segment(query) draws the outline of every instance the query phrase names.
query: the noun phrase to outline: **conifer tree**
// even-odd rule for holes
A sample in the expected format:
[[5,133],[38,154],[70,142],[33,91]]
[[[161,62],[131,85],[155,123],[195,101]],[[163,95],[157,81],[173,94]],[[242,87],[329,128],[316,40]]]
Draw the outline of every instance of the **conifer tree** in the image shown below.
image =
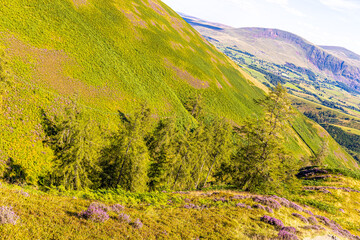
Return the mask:
[[206,137],[205,125],[202,120],[203,116],[203,105],[202,96],[198,94],[194,97],[190,97],[184,104],[185,107],[194,119],[197,120],[197,124],[187,125],[178,133],[176,141],[176,155],[174,163],[175,168],[172,174],[174,179],[173,189],[190,189],[194,187],[198,175],[201,168],[201,163],[207,152],[204,145],[207,138]]
[[234,184],[246,190],[253,191],[263,190],[278,186],[282,179],[287,176],[288,170],[283,168],[292,160],[283,147],[281,135],[279,134],[286,125],[293,112],[289,101],[286,94],[286,90],[279,84],[265,99],[256,102],[265,108],[265,117],[256,121],[247,120],[243,126],[236,129],[242,139],[240,143],[236,154],[233,158],[233,164],[231,173]]
[[170,186],[168,185],[170,176],[171,176],[170,172],[172,168],[173,161],[176,157],[176,140],[175,142],[177,132],[175,120],[172,118],[167,118],[159,121],[158,125],[155,130],[151,137],[148,141],[147,145],[150,153],[151,163],[149,171],[149,179],[150,177],[149,186],[151,190],[163,188],[169,188]]
[[199,185],[201,180],[204,179],[204,175],[206,174],[206,167],[208,163],[211,156],[210,155],[212,144],[213,128],[211,127],[211,123],[206,122],[204,118],[200,118],[198,121],[198,125],[195,130],[193,139],[192,144],[192,155],[191,155],[193,159],[192,164],[194,167],[192,170],[192,178],[191,176],[192,183],[191,188],[197,189]]
[[[227,161],[230,157],[232,148],[231,137],[232,129],[231,125],[223,119],[216,118],[211,122],[211,127],[209,133],[211,134],[211,138],[208,142],[209,150],[209,158],[207,175],[203,184],[203,187],[205,187],[209,177],[211,175],[215,168],[219,167],[220,164]],[[195,188],[197,188],[197,184],[196,186]]]
[[58,116],[54,122],[50,120],[45,116],[48,128],[44,130],[49,134],[49,142],[54,150],[55,154],[55,166],[54,175],[56,184],[62,184],[67,188],[79,190],[85,187],[89,187],[92,183],[89,176],[97,169],[97,154],[98,146],[94,129],[96,129],[90,120],[86,119],[83,114],[78,109],[75,103],[72,103],[72,106],[66,109],[66,114],[61,121]]
[[176,152],[175,156],[173,160],[173,168],[171,171],[171,179],[173,179],[173,183],[172,188],[174,189],[178,188],[179,189],[185,189],[184,183],[190,174],[189,167],[191,161],[190,157],[191,151],[191,130],[192,132],[191,126],[185,126],[184,130],[178,132],[176,136]]
[[115,187],[120,186],[128,190],[136,192],[147,191],[149,162],[149,155],[145,139],[149,131],[149,127],[151,122],[150,113],[150,109],[146,107],[143,103],[139,108],[136,109],[134,115],[128,116],[120,112],[119,113],[121,124],[118,132],[112,137],[110,146],[102,151],[101,164],[104,170],[102,177],[103,186],[108,187]]
[[203,98],[201,94],[198,94],[194,96],[188,98],[184,104],[184,106],[191,115],[193,117],[196,119],[197,119],[202,116],[203,112]]

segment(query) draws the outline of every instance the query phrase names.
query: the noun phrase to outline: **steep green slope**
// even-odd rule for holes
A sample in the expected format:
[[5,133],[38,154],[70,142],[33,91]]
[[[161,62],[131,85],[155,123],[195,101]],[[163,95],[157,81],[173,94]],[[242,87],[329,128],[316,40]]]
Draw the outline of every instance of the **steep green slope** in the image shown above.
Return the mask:
[[[62,0],[44,1],[36,0],[24,2],[19,0],[3,0],[0,9],[0,43],[5,51],[10,84],[3,84],[0,123],[0,160],[4,163],[11,158],[24,169],[28,182],[34,182],[51,167],[52,151],[43,144],[44,134],[41,124],[41,109],[60,115],[70,99],[76,99],[86,112],[106,129],[114,128],[117,109],[130,114],[136,104],[145,100],[153,110],[157,117],[165,117],[175,114],[186,121],[193,121],[182,104],[185,99],[198,93],[203,94],[207,111],[225,117],[238,124],[246,117],[260,115],[262,110],[252,101],[264,95],[255,79],[246,76],[235,64],[209,44],[194,30],[173,11],[161,2],[156,0],[117,1],[101,0]],[[319,150],[323,141],[329,141],[337,150],[331,149],[327,158],[329,165],[353,168],[358,166],[353,159],[347,154],[327,135],[322,135],[322,129],[299,115],[294,126],[299,136],[291,129],[286,130],[287,147],[297,157],[307,157]]]

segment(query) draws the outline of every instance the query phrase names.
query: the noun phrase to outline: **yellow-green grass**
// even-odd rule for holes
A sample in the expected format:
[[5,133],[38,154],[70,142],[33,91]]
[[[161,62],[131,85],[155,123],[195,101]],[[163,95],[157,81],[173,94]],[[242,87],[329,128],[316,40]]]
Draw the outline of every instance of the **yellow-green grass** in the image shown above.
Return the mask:
[[359,129],[351,128],[343,126],[333,124],[333,125],[342,129],[346,132],[358,135],[360,135],[360,131]]
[[300,103],[300,105],[296,105],[299,110],[299,111],[303,112],[310,111],[316,112],[321,111],[328,111],[336,115],[336,118],[341,122],[341,126],[357,129],[360,129],[360,118],[355,116],[344,113],[338,110],[327,107],[314,102],[303,99],[295,96],[291,96],[291,99],[292,97],[294,103]]
[[[250,206],[257,204],[250,199],[234,200],[227,202],[215,202],[214,199],[224,198],[228,200],[235,195],[250,195],[249,193],[226,190],[222,190],[213,195],[214,191],[200,192],[190,192],[186,194],[158,193],[133,194],[118,190],[111,192],[110,190],[94,192],[89,191],[77,192],[64,192],[53,190],[47,193],[27,187],[23,188],[3,183],[0,188],[0,206],[11,206],[20,218],[18,225],[0,225],[0,234],[5,239],[151,239],[194,239],[198,238],[213,239],[271,239],[276,237],[279,232],[275,228],[260,221],[261,216],[268,215],[283,221],[285,225],[295,227],[298,231],[297,235],[301,238],[320,236],[329,234],[336,235],[331,229],[320,223],[326,230],[322,231],[306,230],[302,228],[308,224],[293,216],[292,213],[298,213],[308,218],[309,214],[289,208],[283,207],[273,213],[258,209],[246,209],[234,206],[238,203],[243,203]],[[359,235],[360,221],[359,215],[360,201],[360,193],[329,189],[332,194],[315,191],[303,191],[288,195],[287,199],[310,206],[305,208],[314,214],[324,216],[335,221],[355,235]],[[78,217],[78,213],[87,208],[93,201],[99,201],[109,205],[116,203],[126,206],[124,212],[130,216],[132,220],[139,218],[145,226],[140,229],[134,229],[132,225],[119,221],[116,213],[110,211],[110,219],[104,223],[96,223]],[[334,176],[328,180],[320,182],[305,181],[307,186],[312,186],[313,182],[317,186],[349,187],[355,190],[360,190],[360,181],[349,177],[339,176]],[[197,209],[187,209],[183,206],[190,203],[200,206],[207,205],[209,208]],[[25,196],[26,192],[30,196]]]

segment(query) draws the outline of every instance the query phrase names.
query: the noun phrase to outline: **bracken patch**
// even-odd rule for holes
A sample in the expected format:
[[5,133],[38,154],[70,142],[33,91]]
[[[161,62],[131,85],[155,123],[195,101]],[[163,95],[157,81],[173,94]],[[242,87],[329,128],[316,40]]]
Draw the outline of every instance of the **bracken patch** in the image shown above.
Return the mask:
[[14,212],[12,207],[6,206],[0,206],[0,224],[10,224],[14,225],[18,223],[17,222],[19,218],[15,212]]
[[167,67],[173,69],[176,75],[181,79],[185,80],[188,84],[197,89],[202,89],[207,88],[209,87],[209,83],[201,80],[194,77],[188,72],[186,70],[182,69],[179,68],[169,61],[170,60],[165,59],[165,63]]
[[88,0],[72,0],[72,1],[75,6],[75,7],[79,7],[84,6],[88,4]]

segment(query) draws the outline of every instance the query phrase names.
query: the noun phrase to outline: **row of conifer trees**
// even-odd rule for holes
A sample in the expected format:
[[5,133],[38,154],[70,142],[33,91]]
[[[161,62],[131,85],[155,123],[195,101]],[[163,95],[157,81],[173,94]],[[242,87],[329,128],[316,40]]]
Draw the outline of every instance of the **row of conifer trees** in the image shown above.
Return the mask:
[[[119,112],[119,126],[117,132],[105,133],[74,104],[66,110],[66,114],[62,117],[58,116],[50,116],[43,111],[43,124],[47,137],[46,144],[50,145],[55,154],[54,169],[47,178],[46,185],[62,185],[69,189],[96,188],[115,188],[120,187],[129,191],[140,192],[151,190],[181,190],[200,189],[212,183],[219,184],[230,184],[246,190],[255,191],[276,188],[287,182],[291,182],[293,178],[294,161],[284,149],[280,131],[291,121],[292,110],[284,88],[279,85],[263,99],[256,102],[263,107],[265,113],[262,117],[245,121],[242,126],[233,126],[228,120],[213,116],[204,111],[201,96],[189,99],[184,105],[195,121],[191,124],[185,125],[175,118],[166,118],[158,120],[152,117],[150,109],[144,104],[138,107],[134,114],[128,115]],[[99,145],[105,138],[107,143]]]

